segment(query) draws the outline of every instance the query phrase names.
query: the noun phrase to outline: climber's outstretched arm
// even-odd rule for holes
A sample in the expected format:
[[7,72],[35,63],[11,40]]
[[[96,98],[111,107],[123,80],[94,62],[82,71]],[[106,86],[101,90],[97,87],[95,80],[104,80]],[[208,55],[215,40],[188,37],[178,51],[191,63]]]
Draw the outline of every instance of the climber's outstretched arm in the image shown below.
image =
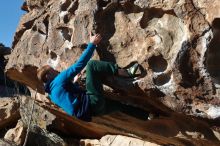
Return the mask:
[[101,37],[100,34],[97,34],[93,36],[90,36],[90,42],[87,47],[86,49],[80,57],[77,62],[72,65],[67,69],[63,71],[55,78],[55,82],[58,82],[59,84],[66,83],[64,82],[69,81],[73,79],[77,74],[81,72],[84,67],[85,67],[87,63],[91,58],[95,49],[97,44],[101,41]]

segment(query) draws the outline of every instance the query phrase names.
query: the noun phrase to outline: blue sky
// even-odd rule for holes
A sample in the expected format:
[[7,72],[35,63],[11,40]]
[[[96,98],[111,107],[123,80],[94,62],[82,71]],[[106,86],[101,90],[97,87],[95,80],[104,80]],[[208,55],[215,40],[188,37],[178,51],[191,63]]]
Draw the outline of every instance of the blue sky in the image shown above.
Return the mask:
[[26,13],[26,12],[20,9],[24,1],[22,0],[1,0],[0,9],[0,42],[4,44],[5,46],[10,47],[11,47],[14,35],[20,19],[22,15]]

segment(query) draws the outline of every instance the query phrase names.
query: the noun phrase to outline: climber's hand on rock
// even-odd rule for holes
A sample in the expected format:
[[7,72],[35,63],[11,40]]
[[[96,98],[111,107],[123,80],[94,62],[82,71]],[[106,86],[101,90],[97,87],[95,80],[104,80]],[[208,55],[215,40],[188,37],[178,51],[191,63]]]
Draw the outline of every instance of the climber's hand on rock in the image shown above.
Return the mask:
[[93,37],[91,33],[90,32],[90,42],[94,44],[95,45],[96,45],[100,42],[102,38],[100,34],[95,34]]
[[82,75],[80,72],[79,74],[77,74],[74,78],[73,83],[75,83],[79,81]]

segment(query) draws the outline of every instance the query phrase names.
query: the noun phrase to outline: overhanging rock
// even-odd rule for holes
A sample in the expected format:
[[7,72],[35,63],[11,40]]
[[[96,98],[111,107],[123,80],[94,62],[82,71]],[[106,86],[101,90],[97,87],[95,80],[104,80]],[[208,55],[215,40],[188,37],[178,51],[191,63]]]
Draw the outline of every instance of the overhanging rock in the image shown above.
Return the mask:
[[[218,0],[213,0],[208,5],[206,1],[187,0],[179,1],[175,0],[158,2],[154,0],[149,1],[139,0],[122,2],[99,0],[101,1],[89,0],[51,0],[39,2],[28,0],[27,5],[29,12],[22,17],[14,38],[13,47],[13,51],[10,57],[7,67],[7,73],[10,78],[21,82],[43,93],[43,88],[36,78],[36,69],[48,62],[52,63],[60,71],[76,61],[83,50],[83,46],[89,41],[89,32],[98,32],[103,36],[103,40],[98,47],[96,56],[103,60],[116,62],[122,67],[129,66],[132,62],[136,61],[143,67],[145,74],[136,82],[138,87],[142,94],[138,94],[137,100],[148,97],[148,101],[161,103],[170,109],[182,113],[212,119],[219,118],[220,114],[214,114],[220,109],[219,105],[220,101],[216,93],[216,87],[208,71],[206,66],[207,50],[210,43],[213,37],[213,32],[210,24],[220,15],[216,7],[219,7]],[[123,94],[132,96],[128,91],[124,90]],[[119,88],[115,86],[114,89]],[[211,66],[209,61],[209,67]]]
[[[102,116],[94,117],[91,122],[84,122],[66,114],[62,110],[50,103],[46,104],[36,100],[32,117],[32,125],[36,125],[39,127],[67,135],[83,138],[99,139],[104,136],[109,134],[114,135],[122,135],[132,137],[162,145],[171,145],[169,144],[184,146],[185,144],[198,145],[219,145],[219,141],[215,136],[211,128],[212,124],[207,124],[206,122],[199,119],[178,114],[174,114],[169,117],[162,117],[149,121],[146,119],[135,117],[123,112],[115,112],[107,114]],[[29,97],[22,96],[22,100],[20,112],[21,112],[22,121],[27,125],[28,120],[26,120],[30,117],[31,105],[33,104],[33,100]]]

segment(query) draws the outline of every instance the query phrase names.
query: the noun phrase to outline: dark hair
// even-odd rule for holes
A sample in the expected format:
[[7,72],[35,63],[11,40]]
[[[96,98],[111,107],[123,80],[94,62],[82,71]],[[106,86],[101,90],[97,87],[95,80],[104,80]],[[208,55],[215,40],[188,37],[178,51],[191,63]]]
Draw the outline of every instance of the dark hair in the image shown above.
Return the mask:
[[48,82],[47,81],[47,80],[46,76],[48,72],[51,68],[51,66],[47,65],[42,66],[40,69],[37,70],[37,75],[38,79],[44,83]]

